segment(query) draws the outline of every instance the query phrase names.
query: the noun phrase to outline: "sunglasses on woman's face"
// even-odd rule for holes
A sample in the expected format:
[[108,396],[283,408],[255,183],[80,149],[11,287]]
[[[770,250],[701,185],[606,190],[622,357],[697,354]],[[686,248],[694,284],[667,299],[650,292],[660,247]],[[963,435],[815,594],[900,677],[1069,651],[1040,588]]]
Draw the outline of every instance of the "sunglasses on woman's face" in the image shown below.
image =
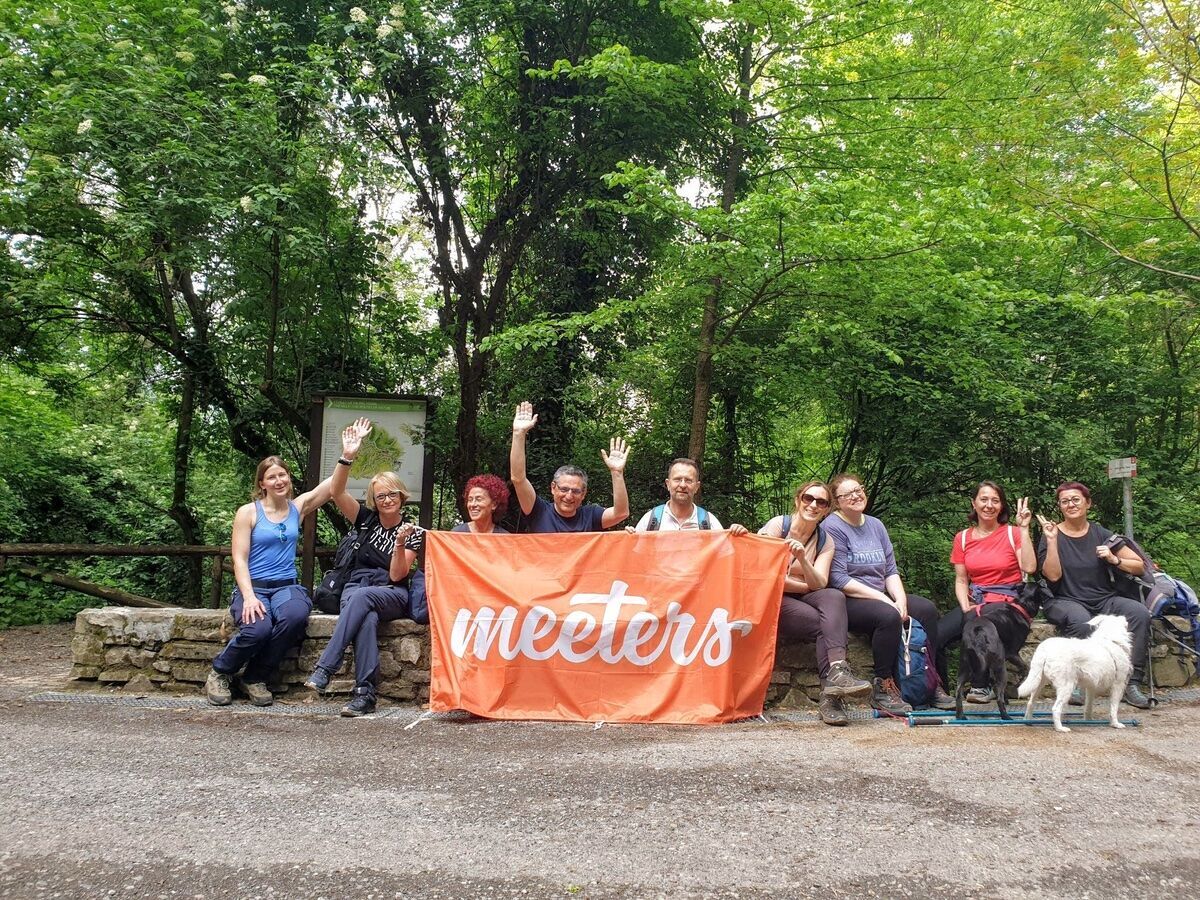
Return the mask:
[[800,498],[801,505],[806,506],[815,504],[819,509],[827,509],[830,505],[830,500],[826,498],[812,495],[808,493],[803,493]]

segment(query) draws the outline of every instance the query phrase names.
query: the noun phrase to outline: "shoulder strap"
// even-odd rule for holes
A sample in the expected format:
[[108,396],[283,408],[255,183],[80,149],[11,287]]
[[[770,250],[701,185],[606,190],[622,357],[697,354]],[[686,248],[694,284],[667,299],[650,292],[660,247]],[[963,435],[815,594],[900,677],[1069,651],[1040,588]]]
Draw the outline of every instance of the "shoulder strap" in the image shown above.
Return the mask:
[[707,512],[704,508],[697,506],[698,530],[711,530],[711,524]]
[[657,531],[660,527],[663,512],[665,508],[665,504],[660,504],[652,510],[650,521],[647,526],[647,531]]
[[782,518],[782,536],[785,540],[789,532],[792,518],[791,514],[784,514]]
[[817,554],[820,554],[827,539],[827,535],[819,523],[818,524],[815,531],[817,542]]
[[1015,543],[1013,526],[1009,525],[1006,525],[1008,540],[1015,555],[1017,553],[1017,549]]
[[960,534],[960,539],[961,549],[965,554],[967,546],[967,541],[969,529],[964,529]]
[[357,560],[357,553],[368,532],[379,520],[377,513],[373,512],[365,518],[362,523],[356,530],[356,537],[352,547],[352,560]]

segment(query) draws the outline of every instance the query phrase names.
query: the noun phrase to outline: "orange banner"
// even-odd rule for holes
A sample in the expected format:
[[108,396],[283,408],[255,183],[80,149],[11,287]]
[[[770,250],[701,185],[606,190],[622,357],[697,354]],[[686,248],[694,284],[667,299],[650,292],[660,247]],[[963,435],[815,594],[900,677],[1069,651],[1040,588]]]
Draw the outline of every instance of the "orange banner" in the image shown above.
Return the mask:
[[626,722],[709,723],[730,721],[760,714],[772,669],[787,550],[782,542],[750,535],[734,537],[725,532],[605,533],[538,535],[480,535],[428,531],[426,565],[432,639],[431,710],[461,709],[491,718]]

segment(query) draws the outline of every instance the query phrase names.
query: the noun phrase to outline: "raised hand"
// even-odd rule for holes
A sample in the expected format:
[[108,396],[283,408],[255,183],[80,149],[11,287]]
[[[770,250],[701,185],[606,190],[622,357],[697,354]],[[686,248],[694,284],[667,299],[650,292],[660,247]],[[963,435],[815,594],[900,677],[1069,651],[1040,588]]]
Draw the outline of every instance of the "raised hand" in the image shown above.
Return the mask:
[[1039,514],[1037,517],[1043,534],[1047,541],[1057,540],[1058,528],[1057,524]]
[[1028,527],[1032,519],[1032,513],[1029,507],[1028,497],[1022,497],[1017,500],[1015,520],[1018,527],[1023,528]]
[[605,464],[613,474],[620,474],[624,472],[628,457],[628,446],[624,440],[618,437],[610,438],[610,446],[608,451],[600,451]]
[[533,411],[532,403],[525,401],[519,404],[516,408],[512,428],[514,434],[524,435],[528,433],[536,424],[538,417]]
[[372,425],[369,419],[362,417],[344,429],[341,436],[342,440],[342,454],[349,459],[353,459],[359,451],[363,441],[372,430]]

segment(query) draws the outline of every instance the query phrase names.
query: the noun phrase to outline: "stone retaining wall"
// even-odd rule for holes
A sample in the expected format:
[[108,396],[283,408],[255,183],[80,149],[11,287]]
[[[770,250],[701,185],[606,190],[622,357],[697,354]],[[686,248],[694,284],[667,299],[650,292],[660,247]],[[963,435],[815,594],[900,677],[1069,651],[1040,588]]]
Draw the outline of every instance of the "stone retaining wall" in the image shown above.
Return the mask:
[[[235,628],[226,610],[109,608],[83,610],[76,616],[71,679],[140,691],[200,692],[215,657]],[[429,695],[430,655],[428,627],[408,620],[398,620],[380,625],[380,696],[397,701],[426,701]],[[814,645],[810,644],[780,645],[767,696],[768,703],[790,708],[814,703],[819,692]],[[304,642],[284,660],[276,693],[299,689],[315,664],[336,624],[336,616],[315,614],[309,618]],[[1177,687],[1196,682],[1194,659],[1177,646],[1162,641],[1153,647],[1155,681],[1159,687]],[[860,677],[868,677],[872,669],[869,645],[863,638],[851,635],[848,651],[849,662]],[[329,686],[334,693],[348,694],[353,686],[353,653],[348,651],[345,663]],[[1054,633],[1046,622],[1035,622],[1022,656],[1028,660],[1037,644]]]
[[[227,610],[111,608],[82,610],[77,616],[72,646],[73,664],[70,678],[140,691],[200,692],[209,673],[211,663],[235,629]],[[380,624],[380,696],[399,701],[423,701],[429,699],[430,661],[428,628],[406,619]],[[285,658],[277,684],[271,686],[278,693],[300,689],[336,627],[337,616],[316,614],[308,619],[305,641]],[[354,685],[352,650],[330,686],[332,692],[348,694]]]
[[[816,703],[820,689],[814,644],[779,645],[776,655],[776,666],[767,695],[767,703],[791,708]],[[1155,642],[1151,653],[1156,688],[1171,688],[1200,683],[1196,674],[1195,657],[1173,643],[1159,639],[1156,627]],[[869,645],[862,637],[850,635],[847,657],[858,677],[869,678],[872,671],[872,658]],[[1054,627],[1041,619],[1035,622],[1020,656],[1028,662],[1040,641],[1055,635]],[[1179,628],[1191,627],[1185,619],[1172,617],[1171,621]],[[1015,689],[1015,672],[1010,666],[1010,680]],[[954,685],[946,688],[953,695]]]

